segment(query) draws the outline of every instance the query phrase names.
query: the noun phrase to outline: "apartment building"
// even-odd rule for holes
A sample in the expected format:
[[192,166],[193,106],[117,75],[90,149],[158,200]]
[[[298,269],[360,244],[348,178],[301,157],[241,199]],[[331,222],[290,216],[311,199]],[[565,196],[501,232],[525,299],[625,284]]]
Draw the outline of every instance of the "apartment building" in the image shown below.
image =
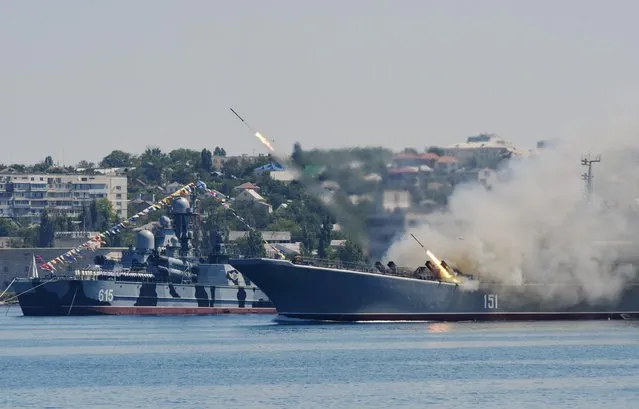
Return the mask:
[[96,199],[106,198],[110,201],[116,214],[123,218],[127,218],[127,176],[72,174],[54,174],[36,173],[32,174],[16,173],[0,173],[0,217],[20,218],[25,217],[38,220],[43,209],[51,210],[71,216],[77,216],[81,214],[83,209]]

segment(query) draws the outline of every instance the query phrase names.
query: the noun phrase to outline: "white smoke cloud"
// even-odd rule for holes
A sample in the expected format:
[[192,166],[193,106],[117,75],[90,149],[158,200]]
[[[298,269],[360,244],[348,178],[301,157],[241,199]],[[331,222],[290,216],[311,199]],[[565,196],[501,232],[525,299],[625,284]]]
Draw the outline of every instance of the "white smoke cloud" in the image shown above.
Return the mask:
[[[598,133],[592,137],[582,136],[562,140],[531,158],[511,160],[499,173],[499,180],[490,191],[478,184],[457,188],[450,199],[448,211],[431,215],[427,223],[410,231],[438,256],[446,259],[461,270],[478,275],[482,281],[492,281],[517,285],[526,282],[557,283],[553,285],[527,286],[527,294],[569,305],[580,299],[595,301],[616,296],[635,271],[627,264],[613,263],[622,257],[620,246],[601,243],[608,241],[630,241],[639,244],[639,232],[635,210],[639,196],[639,132]],[[425,255],[408,234],[391,245],[385,258],[409,266],[424,265]],[[601,162],[593,164],[593,195],[585,201],[585,184],[580,175],[587,169],[579,164],[583,153],[601,154]]]

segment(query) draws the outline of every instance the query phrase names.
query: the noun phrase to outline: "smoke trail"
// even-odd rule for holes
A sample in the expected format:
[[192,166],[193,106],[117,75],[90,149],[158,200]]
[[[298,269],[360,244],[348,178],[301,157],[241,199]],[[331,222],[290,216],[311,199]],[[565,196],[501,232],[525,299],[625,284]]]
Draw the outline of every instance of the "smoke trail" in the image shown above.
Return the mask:
[[[631,241],[631,249],[636,250],[639,239],[637,200],[639,196],[639,139],[635,133],[597,138],[564,140],[532,157],[512,160],[498,174],[498,181],[490,191],[477,184],[457,188],[450,199],[448,211],[432,214],[427,223],[412,231],[436,254],[447,259],[463,271],[476,274],[484,281],[514,284],[533,282],[558,284],[530,286],[530,295],[565,305],[574,303],[579,299],[590,301],[614,298],[636,271],[628,262],[620,261],[623,257],[621,246],[605,245],[606,241]],[[424,264],[424,257],[408,234],[391,245],[385,257],[412,266]],[[601,154],[602,162],[593,165],[594,194],[586,201],[581,173],[585,170],[580,164],[581,155],[586,152]]]

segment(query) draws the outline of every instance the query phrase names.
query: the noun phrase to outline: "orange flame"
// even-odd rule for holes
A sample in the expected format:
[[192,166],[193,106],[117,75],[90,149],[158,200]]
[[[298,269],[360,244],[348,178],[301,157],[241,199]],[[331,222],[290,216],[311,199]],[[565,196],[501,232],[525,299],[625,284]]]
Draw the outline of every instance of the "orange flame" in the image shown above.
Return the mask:
[[271,152],[274,152],[274,149],[270,142],[262,135],[258,132],[256,132],[255,135],[261,143],[265,145]]

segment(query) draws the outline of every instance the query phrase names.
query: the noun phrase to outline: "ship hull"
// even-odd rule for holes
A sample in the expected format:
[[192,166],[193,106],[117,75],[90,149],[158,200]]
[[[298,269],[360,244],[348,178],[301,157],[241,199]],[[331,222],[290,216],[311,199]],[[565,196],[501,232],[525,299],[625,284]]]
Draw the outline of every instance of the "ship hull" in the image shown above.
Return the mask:
[[499,285],[481,286],[471,290],[455,284],[371,273],[294,264],[284,260],[258,259],[242,259],[229,261],[264,292],[274,304],[280,317],[307,320],[338,321],[434,321],[561,320],[624,319],[639,317],[639,285],[629,285],[618,298],[590,304],[566,300],[547,300],[541,302],[530,297],[530,288]]
[[229,314],[275,314],[276,310],[273,305],[259,288],[252,286],[240,287],[217,285],[178,284],[105,280],[59,279],[50,280],[44,279],[21,279],[14,282],[12,286],[17,297],[24,316],[73,316],[96,315],[206,315]]

